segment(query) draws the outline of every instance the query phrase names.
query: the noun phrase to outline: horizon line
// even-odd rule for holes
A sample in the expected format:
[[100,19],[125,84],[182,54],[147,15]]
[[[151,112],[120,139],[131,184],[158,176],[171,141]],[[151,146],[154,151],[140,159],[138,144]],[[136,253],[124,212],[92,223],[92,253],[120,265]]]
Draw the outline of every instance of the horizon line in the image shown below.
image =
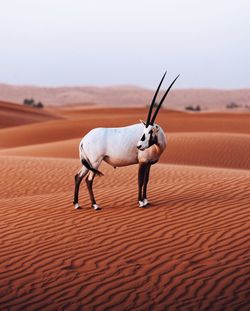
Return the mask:
[[[21,87],[42,88],[48,88],[52,89],[65,88],[98,88],[102,89],[107,88],[135,88],[149,90],[154,90],[154,88],[135,84],[126,84],[128,83],[120,84],[111,84],[103,85],[97,84],[66,84],[56,85],[34,84],[27,83],[27,84],[12,83],[4,82],[0,81],[0,86],[2,85],[6,86]],[[195,87],[175,87],[174,91],[175,90],[221,90],[225,91],[236,90],[246,90],[250,89],[250,84],[249,86],[243,87],[213,87],[209,86]]]

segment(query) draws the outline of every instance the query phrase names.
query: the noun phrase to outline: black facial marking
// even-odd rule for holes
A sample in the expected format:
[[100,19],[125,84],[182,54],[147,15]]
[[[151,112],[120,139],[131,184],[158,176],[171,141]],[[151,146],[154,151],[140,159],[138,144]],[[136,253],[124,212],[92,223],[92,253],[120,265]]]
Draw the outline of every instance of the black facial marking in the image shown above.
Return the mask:
[[157,146],[158,142],[157,136],[153,137],[152,133],[153,135],[153,131],[152,130],[148,133],[150,133],[149,146],[149,147],[155,144],[156,144]]
[[141,139],[141,141],[144,141],[145,139],[145,135],[144,133]]

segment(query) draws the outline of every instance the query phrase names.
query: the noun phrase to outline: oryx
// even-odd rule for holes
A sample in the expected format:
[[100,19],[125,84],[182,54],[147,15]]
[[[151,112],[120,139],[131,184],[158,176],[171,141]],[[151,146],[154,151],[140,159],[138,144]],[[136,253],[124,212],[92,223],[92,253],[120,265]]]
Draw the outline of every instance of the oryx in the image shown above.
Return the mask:
[[160,82],[152,100],[147,117],[147,121],[125,127],[111,128],[94,128],[83,137],[79,145],[80,159],[83,166],[75,177],[74,205],[76,209],[80,208],[78,201],[79,188],[82,180],[86,175],[86,182],[90,197],[92,206],[96,210],[100,209],[95,200],[92,187],[95,175],[104,175],[98,169],[103,160],[114,167],[121,167],[139,163],[138,178],[138,195],[139,207],[145,207],[149,205],[147,198],[147,186],[149,178],[150,167],[158,161],[162,153],[166,147],[166,137],[161,127],[154,123],[159,110],[167,95],[173,85],[179,76],[175,78],[166,91],[156,108],[152,118],[151,117],[156,98],[166,74],[165,72]]

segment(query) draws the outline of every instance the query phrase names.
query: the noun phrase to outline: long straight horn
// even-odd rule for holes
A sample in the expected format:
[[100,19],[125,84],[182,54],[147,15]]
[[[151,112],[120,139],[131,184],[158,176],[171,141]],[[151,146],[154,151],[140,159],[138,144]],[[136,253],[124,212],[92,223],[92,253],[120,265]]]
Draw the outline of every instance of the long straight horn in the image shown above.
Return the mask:
[[170,90],[173,85],[180,75],[178,75],[173,81],[170,85],[165,93],[162,98],[156,109],[152,118],[150,122],[151,125],[153,125],[159,110],[166,97]]
[[148,114],[146,125],[146,128],[150,123],[150,121],[152,112],[156,98],[162,83],[164,79],[167,72],[168,71],[166,71],[163,76],[160,82],[156,91],[152,100]]

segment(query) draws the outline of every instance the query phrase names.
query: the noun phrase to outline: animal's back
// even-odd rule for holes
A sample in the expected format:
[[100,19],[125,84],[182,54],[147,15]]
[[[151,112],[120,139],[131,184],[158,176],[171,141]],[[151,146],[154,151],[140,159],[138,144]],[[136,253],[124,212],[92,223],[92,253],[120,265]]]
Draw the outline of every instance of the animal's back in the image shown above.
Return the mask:
[[79,147],[80,155],[80,159],[85,158],[91,162],[95,162],[102,158],[106,162],[113,166],[123,166],[137,163],[138,161],[137,154],[138,156],[138,151],[136,147],[136,143],[140,137],[142,130],[142,124],[136,124],[129,126],[125,127],[111,128],[96,128],[87,133],[83,138],[80,143]]

